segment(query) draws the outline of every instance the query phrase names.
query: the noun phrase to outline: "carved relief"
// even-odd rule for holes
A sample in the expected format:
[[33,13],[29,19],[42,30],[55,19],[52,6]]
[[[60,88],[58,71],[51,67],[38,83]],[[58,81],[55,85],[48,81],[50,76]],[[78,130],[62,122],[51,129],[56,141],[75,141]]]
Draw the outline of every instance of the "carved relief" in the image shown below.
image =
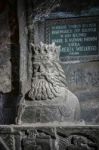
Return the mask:
[[54,144],[53,143],[53,139],[51,139],[51,136],[46,134],[47,133],[41,132],[40,132],[35,129],[33,130],[34,129],[30,130],[27,130],[25,137],[25,138],[22,139],[22,145],[23,149],[21,150],[31,150],[29,149],[36,150],[55,150]]
[[64,72],[61,67],[59,63],[59,48],[61,48],[54,45],[55,44],[49,45],[48,45],[41,43],[41,44],[37,46],[32,44],[32,50],[33,54],[32,61],[33,72],[32,79],[32,85],[31,90],[30,90],[28,95],[30,99],[35,100],[48,100],[48,99],[52,100],[52,99],[61,95],[61,90],[63,94],[64,92],[65,94],[65,90],[66,86],[65,84],[66,80],[65,77]]
[[65,140],[65,138],[61,138],[60,136],[59,145],[60,145],[59,148],[60,146],[59,150],[98,150],[97,147],[96,143],[92,140],[83,135],[72,135],[68,136]]
[[[12,126],[12,131],[4,127],[0,129],[0,150],[98,150],[99,148],[99,137],[98,139],[99,132],[99,128],[90,127],[90,129],[88,126],[87,131],[85,128],[79,127],[73,129],[72,127],[67,129],[68,128],[60,127],[61,128],[53,127],[37,127],[27,126],[29,127],[24,126],[22,127],[14,126],[13,128]],[[84,132],[88,131],[87,132],[87,133]]]
[[13,135],[7,134],[2,134],[0,137],[0,150],[15,150],[15,148],[13,147],[15,147],[14,143],[14,139]]
[[23,149],[21,150],[31,150],[29,149],[38,150],[98,150],[97,144],[95,138],[93,141],[92,137],[80,134],[75,134],[71,135],[73,134],[67,136],[66,134],[65,136],[65,132],[62,136],[61,133],[57,133],[57,130],[53,130],[54,132],[49,131],[49,129],[45,129],[45,128],[43,129],[29,129],[31,130],[27,129],[25,132],[25,134],[22,138],[21,144]]
[[[61,130],[57,133],[58,135],[58,139],[59,143],[58,141],[59,146],[59,150],[98,150],[98,146],[95,138],[92,134],[92,131],[90,135],[87,134],[87,135],[84,133],[72,133],[72,132],[73,130],[70,131],[71,133],[70,135],[65,135],[67,134],[68,134],[68,130],[67,132],[63,129],[63,131]],[[67,133],[65,134],[65,132]]]

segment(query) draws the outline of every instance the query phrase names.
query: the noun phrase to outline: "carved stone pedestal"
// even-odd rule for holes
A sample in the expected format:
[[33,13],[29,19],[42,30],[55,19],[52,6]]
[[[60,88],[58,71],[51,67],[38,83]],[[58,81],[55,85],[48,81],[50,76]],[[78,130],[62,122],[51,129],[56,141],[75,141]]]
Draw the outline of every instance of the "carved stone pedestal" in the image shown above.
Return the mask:
[[52,122],[50,123],[57,122],[71,122],[75,123],[80,120],[79,119],[80,113],[79,115],[80,110],[79,109],[79,105],[78,101],[77,101],[73,99],[72,100],[72,96],[70,93],[69,98],[67,97],[63,98],[65,97],[59,97],[53,100],[52,102],[51,100],[45,101],[25,101],[25,105],[23,105],[23,111],[21,111],[20,117],[18,122],[22,124],[29,123],[47,123]]

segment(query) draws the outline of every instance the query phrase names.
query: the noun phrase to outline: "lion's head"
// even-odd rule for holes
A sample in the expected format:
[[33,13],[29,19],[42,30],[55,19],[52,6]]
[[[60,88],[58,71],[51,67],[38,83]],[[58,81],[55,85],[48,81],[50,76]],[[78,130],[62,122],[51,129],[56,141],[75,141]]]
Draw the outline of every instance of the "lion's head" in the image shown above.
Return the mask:
[[58,52],[59,47],[58,47],[53,44],[48,45],[44,44],[41,43],[40,46],[33,46],[33,60],[32,65],[33,69],[32,73],[32,83],[31,88],[28,94],[28,97],[33,100],[45,100],[52,99],[60,95],[63,90],[65,90],[66,86],[66,83],[65,85],[66,80],[64,72],[60,64],[59,63],[59,56],[57,50]]

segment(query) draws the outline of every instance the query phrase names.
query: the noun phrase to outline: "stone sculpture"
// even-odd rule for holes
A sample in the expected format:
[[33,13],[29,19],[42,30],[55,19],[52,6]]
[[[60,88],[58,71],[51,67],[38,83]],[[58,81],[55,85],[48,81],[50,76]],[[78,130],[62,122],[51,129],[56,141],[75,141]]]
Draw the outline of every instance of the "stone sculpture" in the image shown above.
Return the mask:
[[78,121],[80,116],[80,109],[79,102],[76,96],[71,92],[70,92],[66,86],[66,78],[63,70],[59,62],[59,54],[60,46],[56,46],[54,43],[48,45],[46,44],[41,43],[38,45],[31,44],[32,54],[32,74],[31,89],[29,90],[27,98],[25,100],[25,104],[24,109],[21,114],[21,121],[25,123],[30,123],[43,122],[41,123],[48,122],[53,122],[57,121],[62,122],[71,122]]
[[33,55],[33,59],[32,64],[33,68],[32,85],[31,90],[29,92],[29,98],[32,100],[52,100],[56,97],[58,97],[65,94],[66,90],[65,91],[66,87],[65,83],[66,81],[65,76],[63,70],[60,65],[59,62],[59,47],[57,47],[53,44],[51,45],[47,45],[42,43],[38,46],[32,45]]

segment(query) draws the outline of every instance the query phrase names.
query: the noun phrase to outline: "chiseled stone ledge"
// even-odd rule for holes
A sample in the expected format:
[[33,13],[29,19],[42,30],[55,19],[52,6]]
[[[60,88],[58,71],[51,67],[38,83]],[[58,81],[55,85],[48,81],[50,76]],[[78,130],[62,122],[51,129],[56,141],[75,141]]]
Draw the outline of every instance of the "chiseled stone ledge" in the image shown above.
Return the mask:
[[0,150],[99,150],[99,126],[73,126],[69,126],[69,123],[66,127],[63,123],[63,125],[58,124],[60,125],[47,125],[49,124],[43,125],[36,124],[32,125],[8,125],[1,125],[0,128]]

